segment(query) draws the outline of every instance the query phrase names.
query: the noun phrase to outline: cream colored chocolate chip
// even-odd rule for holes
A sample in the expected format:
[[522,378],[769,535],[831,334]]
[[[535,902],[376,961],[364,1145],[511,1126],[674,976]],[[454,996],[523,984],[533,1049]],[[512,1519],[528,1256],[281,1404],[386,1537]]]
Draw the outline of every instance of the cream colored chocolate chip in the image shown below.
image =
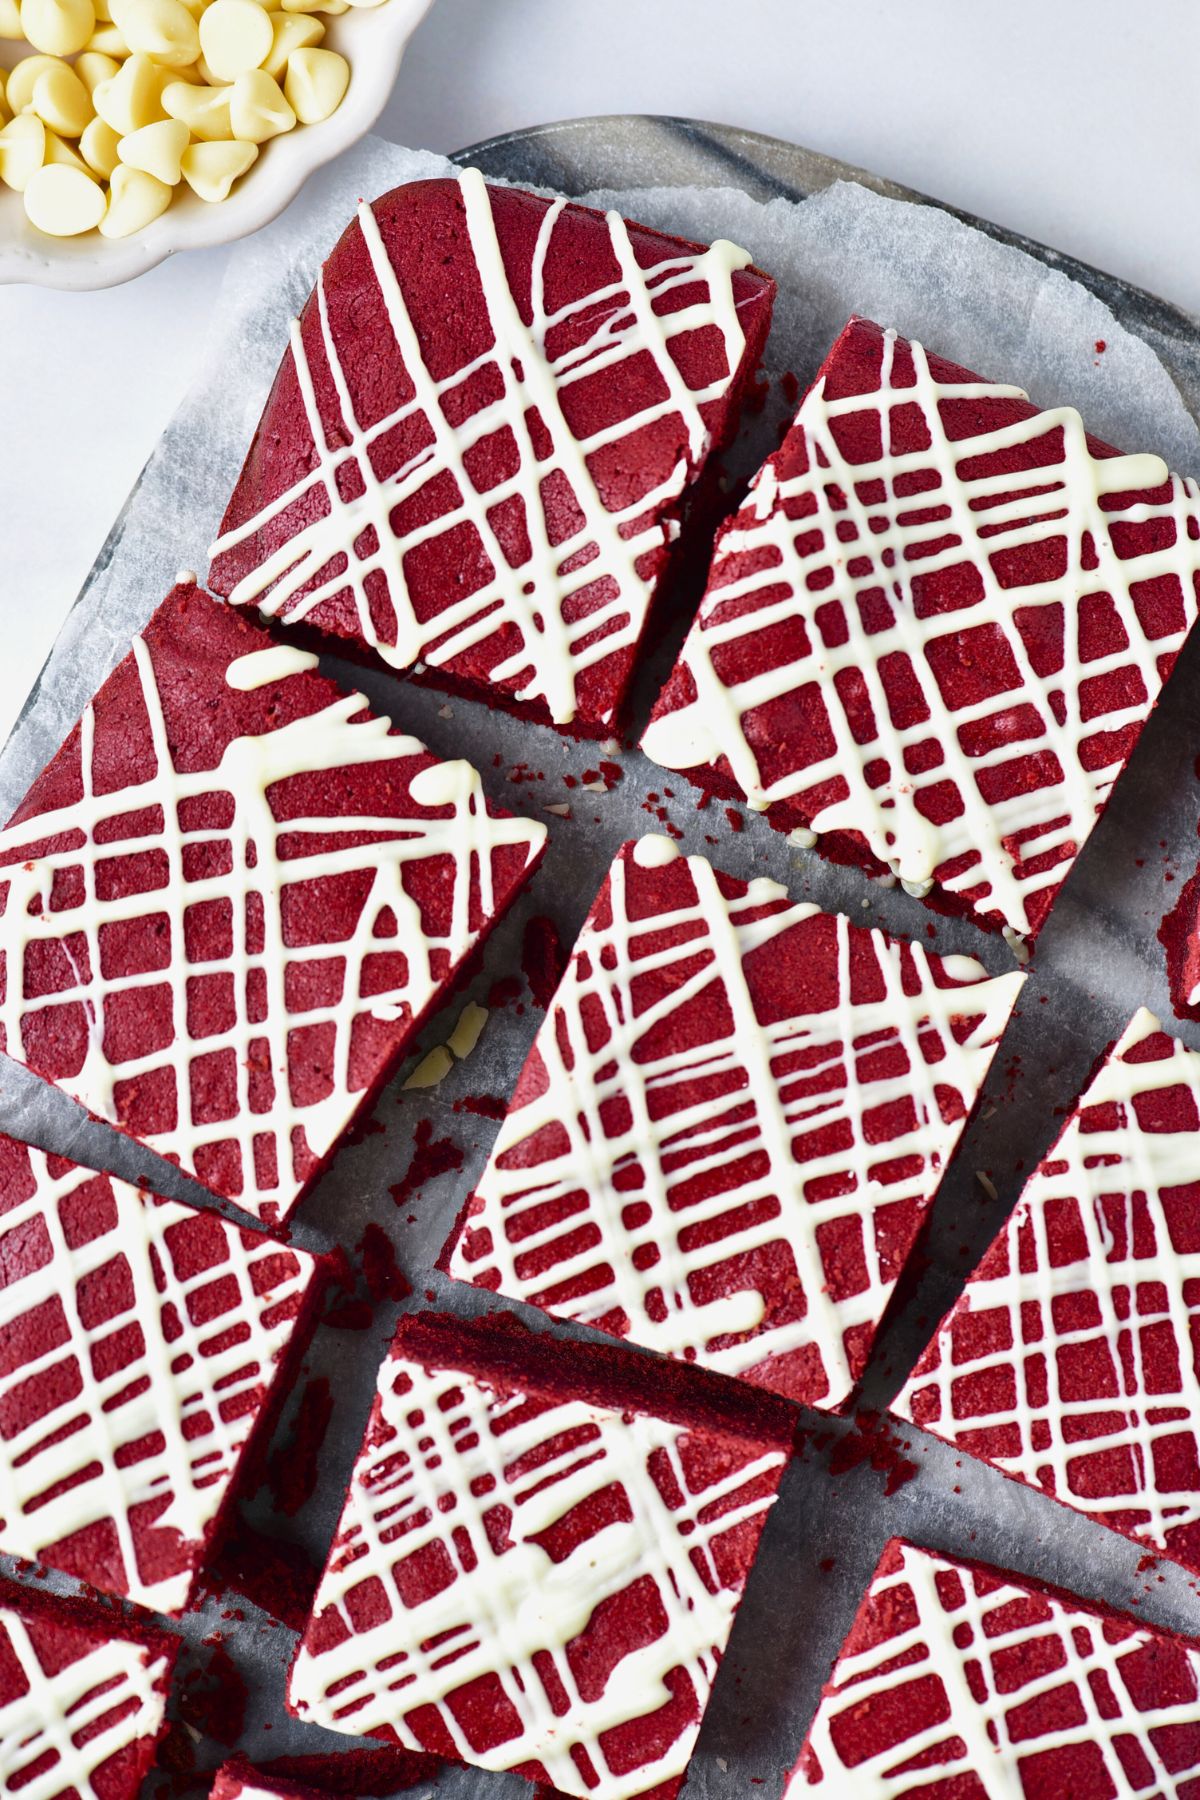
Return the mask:
[[350,79],[350,68],[346,59],[336,52],[314,48],[305,48],[296,52],[289,58],[284,86],[285,97],[300,121],[305,124],[317,123],[329,118],[342,102]]
[[215,86],[193,86],[181,81],[173,81],[163,88],[162,103],[169,116],[185,123],[194,137],[202,141],[228,140],[234,134],[229,113],[232,88]]
[[273,39],[270,52],[261,65],[266,73],[278,80],[284,76],[288,59],[295,51],[319,44],[325,35],[325,26],[322,20],[314,15],[290,14],[280,11],[273,11],[268,15],[272,23]]
[[128,236],[150,224],[166,210],[171,201],[173,189],[146,172],[118,164],[112,172],[108,210],[100,224],[101,235],[116,239]]
[[54,165],[70,167],[91,178],[93,173],[74,146],[51,129],[47,129],[45,139],[44,161],[46,165]]
[[257,158],[259,152],[256,144],[240,142],[192,142],[185,150],[181,159],[182,176],[201,200],[214,203],[226,200],[234,182],[241,177]]
[[60,164],[46,164],[32,174],[24,189],[24,208],[31,222],[42,232],[58,237],[75,236],[93,229],[102,222],[106,207],[104,191],[98,182],[90,175]]
[[199,19],[199,36],[204,58],[208,66],[220,80],[230,81],[258,67],[271,52],[273,31],[268,12],[254,0],[213,0]]
[[5,101],[7,71],[0,67],[0,125],[4,124],[10,116]]
[[121,162],[127,167],[142,171],[169,186],[176,186],[181,178],[180,159],[190,140],[189,128],[184,123],[168,118],[147,125],[120,139],[119,154]]
[[129,53],[129,48],[118,28],[112,24],[107,22],[98,25],[85,47],[85,52],[106,55],[122,61]]
[[195,61],[201,49],[196,21],[180,0],[109,0],[114,23],[123,34],[132,52],[147,55],[165,67],[185,66]]
[[0,129],[0,179],[16,191],[23,191],[32,175],[43,165],[45,152],[45,128],[43,122],[32,113],[21,113]]
[[261,70],[255,69],[240,75],[233,84],[230,105],[230,115],[234,136],[242,141],[260,143],[293,128],[297,117],[276,81]]
[[0,0],[0,39],[13,40],[20,40],[23,35],[21,28],[18,0]]
[[73,69],[65,64],[42,72],[35,81],[32,99],[33,110],[49,128],[63,136],[78,138],[94,114],[93,104],[87,88]]
[[75,72],[90,96],[99,82],[110,79],[119,72],[120,64],[113,57],[92,51],[85,51],[77,57],[73,66]]
[[122,137],[165,116],[162,100],[166,72],[143,53],[130,56],[113,79],[97,84],[92,96],[96,112]]
[[20,0],[20,22],[23,35],[36,50],[59,56],[71,55],[83,49],[95,27],[95,14],[92,0]]
[[84,160],[93,172],[105,179],[109,178],[119,161],[119,139],[117,133],[102,118],[94,117],[85,129],[80,139],[79,148]]
[[25,56],[13,66],[8,75],[6,91],[7,104],[14,117],[32,106],[34,87],[40,75],[45,72],[60,69],[70,73],[70,66],[61,59],[43,54]]

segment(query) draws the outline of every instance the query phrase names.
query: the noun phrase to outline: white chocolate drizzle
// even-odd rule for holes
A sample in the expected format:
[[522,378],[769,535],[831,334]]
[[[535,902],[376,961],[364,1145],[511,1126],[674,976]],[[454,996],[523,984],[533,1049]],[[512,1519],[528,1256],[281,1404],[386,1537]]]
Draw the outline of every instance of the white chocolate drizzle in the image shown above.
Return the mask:
[[[974,959],[956,959],[944,971],[956,985],[937,985],[937,959],[834,915],[836,1004],[829,1010],[759,1018],[746,961],[777,946],[820,912],[768,879],[755,880],[743,896],[727,898],[704,857],[687,858],[693,900],[675,910],[650,910],[644,876],[679,854],[669,838],[652,835],[618,857],[609,874],[608,923],[589,919],[530,1054],[531,1096],[504,1120],[449,1265],[452,1273],[564,1316],[609,1328],[657,1350],[772,1385],[772,1359],[816,1355],[826,1378],[804,1397],[836,1405],[854,1385],[847,1340],[878,1324],[898,1274],[876,1234],[876,1216],[928,1204],[975,1101],[1023,980],[1015,972],[992,980]],[[803,1289],[801,1316],[767,1317],[762,1254],[789,1257],[789,1283]],[[835,1261],[862,1258],[859,1290],[835,1297],[821,1247],[833,1238]],[[861,999],[866,957],[877,975],[878,995]],[[902,1117],[883,1131],[886,1109],[905,1103]],[[698,1179],[716,1183],[704,1199],[688,1191]],[[905,992],[905,955],[918,991]],[[851,955],[859,965],[851,995]]]
[[[56,1177],[41,1150],[27,1148],[34,1192],[0,1216],[0,1259],[10,1274],[0,1293],[0,1332],[10,1347],[0,1379],[0,1406],[9,1421],[28,1408],[27,1422],[7,1425],[0,1453],[0,1550],[56,1564],[55,1545],[91,1527],[109,1525],[125,1580],[115,1591],[162,1613],[179,1612],[187,1599],[194,1571],[149,1575],[140,1568],[132,1514],[155,1505],[153,1531],[179,1533],[180,1561],[186,1565],[200,1551],[273,1381],[316,1267],[312,1256],[183,1205],[154,1199],[120,1181],[69,1165]],[[201,1220],[208,1260],[186,1275],[187,1242]],[[82,1242],[77,1209],[86,1206],[90,1222]],[[102,1569],[87,1572],[92,1586],[107,1587]]]
[[[875,1576],[863,1605],[875,1603],[870,1647],[840,1654],[784,1800],[798,1800],[810,1791],[859,1800],[913,1800],[941,1787],[985,1800],[1025,1800],[1032,1795],[1085,1794],[1133,1800],[1182,1794],[1200,1770],[1200,1755],[1185,1751],[1200,1705],[1200,1648],[1015,1581],[999,1572],[978,1574],[949,1556],[900,1543],[898,1567]],[[863,1754],[862,1745],[877,1734],[886,1747]],[[882,1624],[892,1611],[893,1630]]]
[[[819,381],[801,405],[792,432],[802,434],[808,472],[781,481],[772,460],[759,472],[745,506],[720,539],[709,587],[679,659],[695,683],[695,701],[655,713],[642,740],[646,754],[665,768],[695,771],[725,759],[746,801],[758,811],[784,801],[805,808],[813,832],[852,831],[919,898],[936,882],[951,893],[972,895],[974,910],[1021,938],[1031,929],[1030,900],[1062,882],[1122,768],[1125,754],[1105,739],[1145,720],[1162,686],[1161,661],[1176,651],[1196,616],[1200,490],[1149,455],[1093,458],[1077,411],[1062,407],[951,442],[943,427],[939,404],[1026,398],[1019,389],[982,382],[941,385],[921,345],[911,344],[915,384],[893,383],[896,333],[885,332],[879,391],[829,400]],[[949,637],[982,627],[999,632],[1012,669],[1001,690],[969,703],[943,693],[930,654]],[[979,594],[966,605],[921,616],[913,583],[960,566],[974,572]],[[1137,615],[1135,590],[1161,576],[1179,581],[1181,626],[1152,639]],[[1049,673],[1036,666],[1019,628],[1019,615],[1061,607],[1062,662]],[[1063,544],[1063,571],[1053,579],[1017,584],[996,565],[1021,547]],[[879,412],[884,451],[876,460],[849,463],[839,448],[838,429],[850,416]],[[1106,593],[1115,615],[1103,649],[1083,657],[1083,601]],[[911,680],[917,723],[895,725],[883,673],[889,661]],[[1111,528],[1161,522],[1166,545],[1118,556]],[[901,454],[890,450],[894,411],[923,418],[929,447]],[[774,629],[765,662],[726,680],[730,657]],[[929,791],[947,783],[958,792],[957,815],[938,825],[927,816]],[[869,704],[874,731],[861,742],[846,710],[841,681]],[[1036,755],[1042,760],[1026,791],[989,799],[991,790]],[[805,688],[833,743],[819,755],[797,698]],[[1001,476],[987,459],[1029,445],[1038,466]],[[1125,675],[1143,690],[1132,704],[1104,703],[1104,685]],[[764,775],[756,747],[765,730],[778,769],[782,728],[787,768]],[[1105,497],[1141,493],[1170,483],[1166,498],[1103,507]],[[994,641],[971,652],[996,683],[1000,664]],[[780,711],[795,696],[795,743],[787,743]],[[775,645],[786,628],[809,648],[785,656]],[[837,612],[838,633],[820,622]]]
[[[1142,1047],[1163,1028],[1142,1008],[1094,1077],[1054,1148],[1033,1173],[1016,1208],[910,1378],[892,1411],[981,1456],[979,1433],[1002,1432],[1007,1449],[986,1449],[987,1461],[1170,1556],[1172,1531],[1200,1522],[1200,1482],[1188,1476],[1200,1448],[1200,1382],[1192,1340],[1200,1325],[1200,1252],[1172,1242],[1179,1190],[1200,1182],[1200,1123],[1167,1130],[1156,1110],[1148,1127],[1139,1122],[1138,1108],[1155,1109],[1156,1096],[1184,1098],[1186,1116],[1200,1122],[1200,1054],[1167,1037],[1148,1055]],[[968,1321],[992,1315],[1004,1328],[1007,1347],[984,1350]],[[1007,1398],[985,1405],[983,1386],[999,1377]],[[1164,1333],[1174,1350],[1163,1360]]]
[[169,1672],[169,1656],[165,1647],[149,1646],[126,1638],[92,1636],[92,1626],[85,1627],[90,1641],[60,1667],[45,1670],[37,1654],[36,1637],[44,1629],[80,1631],[79,1619],[65,1612],[60,1618],[31,1612],[33,1631],[18,1608],[0,1604],[0,1639],[6,1638],[28,1689],[0,1708],[0,1771],[5,1793],[20,1793],[24,1800],[54,1800],[73,1793],[81,1800],[111,1800],[116,1788],[111,1770],[101,1774],[108,1762],[133,1750],[140,1739],[154,1739],[162,1726],[166,1696],[156,1689]]
[[[411,768],[425,746],[368,714],[365,697],[352,691],[270,732],[233,738],[214,769],[182,772],[174,767],[150,650],[135,637],[133,651],[150,732],[144,780],[114,793],[94,792],[96,729],[93,705],[82,715],[80,743],[81,799],[0,831],[0,901],[8,887],[0,934],[9,972],[0,1023],[7,1053],[37,1063],[27,1043],[40,1013],[75,1002],[86,1011],[87,1047],[82,1066],[55,1081],[100,1118],[119,1124],[118,1085],[168,1071],[175,1100],[176,1122],[141,1139],[203,1180],[205,1155],[234,1146],[241,1177],[238,1204],[271,1219],[283,1218],[301,1190],[300,1147],[323,1159],[353,1115],[360,1095],[351,1086],[351,1042],[356,1020],[410,1023],[435,999],[496,911],[492,858],[506,846],[519,846],[533,863],[546,836],[542,824],[488,814],[477,772],[462,760]],[[271,789],[293,776],[391,765],[395,786],[432,815],[274,816]],[[348,936],[304,945],[284,940],[284,897],[322,879],[361,872],[368,886]],[[106,1049],[105,1011],[117,999],[149,991],[170,1016],[170,1040],[141,1054],[113,1063]],[[170,938],[167,966],[142,975],[105,974],[101,935],[106,927],[164,921]],[[193,1066],[220,1053],[235,1059],[238,1106],[234,1118],[197,1118],[191,1090]],[[231,904],[232,954],[192,966],[184,954],[189,910],[206,901]],[[289,1044],[300,1026],[330,1036],[328,1092],[302,1101],[293,1097]],[[193,1040],[188,1030],[189,982],[219,970],[232,976],[232,1015],[224,1028]],[[144,854],[165,858],[166,884],[122,897],[100,887],[98,870],[108,859]],[[443,868],[451,915],[447,931],[429,934],[406,880],[423,861]],[[273,647],[231,663],[234,689],[303,673],[295,653]],[[27,999],[21,976],[32,950],[66,956],[72,975],[52,994]],[[215,794],[232,797],[233,819],[227,830],[199,829],[188,823],[187,803]],[[341,967],[338,996],[328,1003],[303,997],[304,974],[332,963]],[[395,951],[392,983],[382,992],[364,993],[364,966],[372,956]],[[252,951],[249,912],[261,904],[263,946]],[[198,873],[189,860],[199,855],[207,868],[230,865],[223,873]]]
[[[719,1538],[769,1511],[786,1456],[764,1444],[722,1454],[723,1474],[693,1488],[684,1429],[653,1417],[498,1387],[458,1369],[431,1371],[394,1354],[384,1365],[376,1405],[304,1640],[292,1669],[288,1703],[305,1718],[339,1731],[364,1734],[387,1727],[405,1747],[424,1747],[407,1719],[421,1707],[434,1707],[458,1757],[497,1772],[539,1763],[556,1789],[601,1800],[629,1800],[683,1775],[741,1592],[723,1585],[713,1553]],[[644,1597],[629,1601],[645,1617],[647,1586],[665,1620],[660,1633],[617,1659],[599,1693],[583,1694],[569,1659],[570,1647],[605,1601],[616,1604],[637,1583]],[[622,1773],[608,1766],[603,1735],[652,1716],[670,1700],[669,1676],[695,1695],[694,1714],[659,1754]],[[485,1675],[498,1680],[506,1712],[505,1741],[490,1748],[471,1743],[453,1711],[454,1692]],[[626,1502],[555,1560],[539,1540],[576,1507],[620,1489]],[[409,1567],[443,1570],[442,1591],[414,1601]],[[373,1591],[384,1618],[355,1627],[356,1599]],[[313,1630],[322,1631],[327,1648],[313,1650]]]
[[[727,242],[640,268],[624,219],[611,211],[606,224],[619,278],[548,314],[542,276],[564,200],[549,205],[539,228],[531,272],[532,320],[524,322],[510,288],[486,184],[476,169],[459,176],[469,241],[494,341],[477,359],[438,380],[426,368],[420,341],[374,214],[364,202],[357,217],[394,340],[378,353],[399,358],[413,385],[412,397],[375,424],[359,424],[333,333],[322,272],[316,290],[322,356],[337,392],[340,416],[332,439],[323,422],[299,322],[291,326],[291,353],[317,460],[312,470],[213,544],[213,585],[221,586],[218,561],[316,491],[321,509],[231,587],[230,602],[319,626],[322,603],[349,591],[356,611],[356,636],[392,667],[442,667],[501,631],[516,632],[519,646],[492,667],[489,680],[512,686],[518,700],[543,702],[557,724],[575,718],[579,674],[637,644],[654,588],[646,559],[672,541],[678,523],[662,515],[678,501],[708,454],[711,439],[700,408],[725,396],[746,347],[731,279],[750,257]],[[481,587],[422,621],[412,604],[403,561],[412,551],[467,526],[492,571]],[[591,458],[673,415],[680,419],[687,452],[654,488],[610,510],[597,483]],[[563,411],[562,398],[575,384],[603,373],[619,395],[623,369],[647,354],[654,359],[658,392],[626,417],[577,439]],[[690,390],[671,353],[676,339],[714,326],[721,333],[727,369],[702,389]],[[433,521],[397,536],[390,515],[449,471],[457,496]],[[515,473],[479,493],[468,470],[474,450],[503,432],[511,435],[518,457]],[[389,434],[424,419],[431,441],[382,480],[374,467]],[[580,516],[568,535],[551,540],[543,493],[565,480]],[[526,557],[514,568],[493,520],[515,504],[529,536]],[[455,424],[448,417],[483,371],[500,382],[501,394]],[[546,347],[551,333],[588,318],[587,339],[555,356]],[[675,312],[660,313],[655,305],[677,289],[704,289]],[[534,409],[552,448],[540,461],[529,419]]]

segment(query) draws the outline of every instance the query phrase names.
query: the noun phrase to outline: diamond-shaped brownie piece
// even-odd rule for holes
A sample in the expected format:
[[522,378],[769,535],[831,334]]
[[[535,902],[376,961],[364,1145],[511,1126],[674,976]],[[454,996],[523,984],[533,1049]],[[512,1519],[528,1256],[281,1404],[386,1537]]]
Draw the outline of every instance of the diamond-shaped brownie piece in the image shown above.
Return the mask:
[[736,881],[658,836],[623,846],[597,899],[523,1070],[488,1163],[446,1258],[451,1274],[812,1404],[842,1403],[862,1372],[877,1326],[980,1089],[1023,980],[1015,972],[994,979],[971,957],[943,957],[794,900],[773,880]]
[[182,1611],[213,1544],[244,1459],[286,1393],[288,1373],[308,1336],[321,1284],[319,1259],[208,1213],[143,1192],[0,1134],[0,1550],[62,1569],[92,1585],[168,1614]]
[[1031,1177],[1011,1218],[990,1247],[910,1377],[892,1411],[1067,1504],[1200,1573],[1200,1055],[1162,1032],[1157,1019],[1142,1009],[1099,1067],[1056,1144]]
[[535,1338],[509,1321],[474,1323],[423,1314],[403,1320],[384,1368],[349,1494],[290,1679],[288,1708],[306,1720],[549,1783],[561,1792],[604,1800],[671,1799],[683,1778],[763,1525],[789,1455],[794,1422],[782,1402],[733,1390],[700,1374],[651,1365],[622,1351]]
[[261,627],[188,585],[164,601],[0,835],[0,1046],[112,1123],[270,1223],[283,1219],[317,1175],[345,1127],[391,1071],[420,1024],[521,887],[543,852],[545,827],[491,810],[469,763],[436,761],[420,743],[371,715],[365,701],[316,673],[312,654],[276,644]]
[[413,182],[362,206],[331,255],[297,324],[214,546],[209,585],[229,599],[339,640],[350,650],[584,734],[608,735],[616,723],[688,495],[712,454],[730,438],[768,331],[775,286],[731,243],[694,244],[576,205],[495,186],[470,169],[458,178]]
[[852,319],[830,352],[783,445],[758,474],[745,504],[719,537],[706,596],[642,741],[648,756],[713,792],[741,798],[837,860],[896,875],[911,890],[1017,940],[1033,941],[1135,744],[1198,610],[1200,492],[1153,455],[1123,456],[1088,435],[1073,409],[1036,410],[1018,389],[988,382],[863,319]]
[[1194,1796],[1200,1789],[1200,1642],[1164,1632],[1036,1580],[893,1540],[887,1546],[823,1692],[812,1728],[784,1795],[793,1800],[811,1791],[831,1796],[887,1796],[887,1800],[984,1800],[984,1796],[1022,1796],[1024,1800],[1093,1800],[1116,1795]]
[[178,1646],[176,1639],[148,1625],[86,1603],[23,1587],[5,1579],[0,1582],[0,1742],[3,1746],[3,1786],[7,1793],[23,1793],[30,1800],[136,1800],[164,1729],[164,1709]]

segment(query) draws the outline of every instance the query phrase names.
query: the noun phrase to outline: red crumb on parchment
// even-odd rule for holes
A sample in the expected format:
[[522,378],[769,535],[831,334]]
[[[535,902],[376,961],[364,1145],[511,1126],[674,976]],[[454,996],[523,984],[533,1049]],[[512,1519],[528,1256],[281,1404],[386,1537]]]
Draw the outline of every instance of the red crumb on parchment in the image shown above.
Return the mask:
[[880,1413],[872,1411],[861,1411],[855,1415],[851,1431],[835,1444],[829,1463],[830,1474],[837,1476],[847,1473],[867,1462],[874,1471],[885,1475],[885,1497],[890,1497],[918,1474],[918,1464],[904,1454],[906,1446]]
[[464,1112],[495,1120],[503,1119],[507,1110],[507,1104],[503,1098],[487,1094],[467,1095],[453,1103],[453,1111]]
[[529,919],[525,927],[522,944],[522,968],[535,1003],[543,1011],[547,1010],[563,973],[566,961],[557,928],[552,920],[542,915]]
[[333,1411],[330,1383],[325,1376],[308,1379],[301,1395],[291,1432],[286,1440],[272,1451],[268,1462],[267,1481],[276,1510],[288,1517],[294,1516],[315,1492],[319,1471],[320,1453]]
[[236,1746],[244,1733],[248,1696],[246,1685],[235,1663],[221,1644],[217,1643],[208,1649],[205,1664],[186,1673],[179,1682],[177,1690],[177,1709],[182,1722],[230,1749]]
[[414,1152],[407,1171],[400,1182],[390,1186],[389,1191],[396,1207],[402,1207],[417,1195],[425,1184],[444,1174],[457,1172],[463,1167],[464,1150],[449,1138],[433,1138],[433,1121],[426,1117],[417,1123],[414,1134]]
[[297,1544],[259,1531],[238,1515],[209,1574],[208,1591],[219,1594],[233,1591],[270,1617],[297,1631],[306,1624],[321,1571]]
[[394,1245],[382,1227],[369,1221],[356,1247],[364,1277],[371,1300],[377,1304],[385,1299],[400,1302],[412,1292],[411,1287],[398,1264]]

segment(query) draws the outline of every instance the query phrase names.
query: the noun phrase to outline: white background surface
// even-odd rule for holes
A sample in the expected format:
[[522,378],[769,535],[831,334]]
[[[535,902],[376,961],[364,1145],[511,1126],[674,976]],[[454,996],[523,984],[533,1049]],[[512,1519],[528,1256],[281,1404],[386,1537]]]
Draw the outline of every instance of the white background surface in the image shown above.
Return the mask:
[[[581,114],[641,111],[681,114],[739,124],[806,143],[1066,249],[1200,313],[1200,126],[1195,97],[1200,67],[1200,11],[1191,0],[1154,0],[1136,9],[1119,0],[1007,0],[1001,9],[973,0],[608,0],[439,0],[414,41],[380,130],[397,140],[446,151],[508,129]],[[72,296],[22,288],[0,291],[0,628],[0,741],[13,720],[65,613],[150,449],[191,376],[224,252],[178,257],[124,288]]]

